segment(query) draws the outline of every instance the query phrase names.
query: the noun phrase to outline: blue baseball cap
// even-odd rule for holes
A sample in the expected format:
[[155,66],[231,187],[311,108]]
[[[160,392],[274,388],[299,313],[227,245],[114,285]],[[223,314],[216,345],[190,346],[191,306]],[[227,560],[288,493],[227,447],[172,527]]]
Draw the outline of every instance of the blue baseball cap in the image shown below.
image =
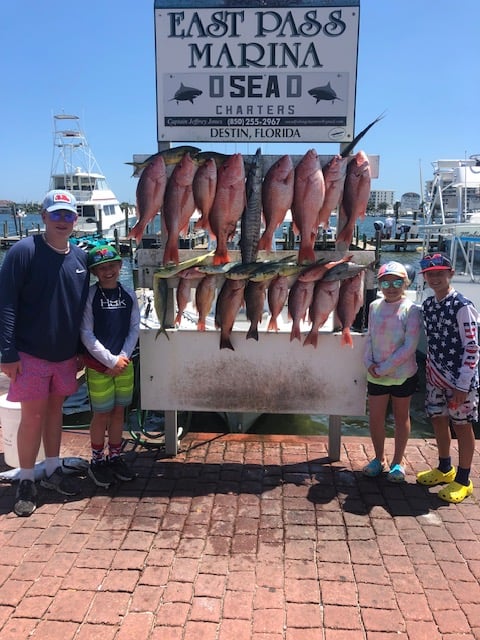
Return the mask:
[[63,190],[50,190],[45,197],[42,206],[42,210],[49,212],[60,210],[70,211],[77,214],[76,203],[75,197],[67,191]]

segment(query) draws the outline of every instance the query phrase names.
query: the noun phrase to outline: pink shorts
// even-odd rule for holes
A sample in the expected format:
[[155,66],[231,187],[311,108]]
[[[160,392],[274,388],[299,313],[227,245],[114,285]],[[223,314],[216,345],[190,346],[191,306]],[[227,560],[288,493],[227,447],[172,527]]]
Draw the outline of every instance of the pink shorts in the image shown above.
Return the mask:
[[70,359],[59,362],[52,362],[34,357],[23,352],[18,352],[22,366],[22,374],[17,376],[15,381],[11,380],[8,393],[7,400],[14,402],[22,402],[32,400],[41,400],[46,398],[50,395],[69,396],[77,391],[78,385],[76,376],[77,370],[77,360],[76,356]]

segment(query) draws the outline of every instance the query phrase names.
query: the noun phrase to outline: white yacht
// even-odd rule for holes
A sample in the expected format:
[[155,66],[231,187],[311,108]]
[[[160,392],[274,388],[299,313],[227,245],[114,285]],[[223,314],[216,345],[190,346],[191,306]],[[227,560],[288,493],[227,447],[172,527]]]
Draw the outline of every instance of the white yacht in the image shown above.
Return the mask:
[[54,146],[49,189],[65,189],[71,192],[77,200],[78,219],[73,231],[76,236],[98,234],[111,239],[116,228],[121,236],[126,236],[127,226],[133,224],[135,217],[134,207],[128,207],[126,211],[122,209],[116,196],[108,186],[105,178],[90,148],[80,125],[80,119],[77,115],[57,114],[54,118]]
[[473,155],[468,158],[460,160],[438,160],[433,163],[434,174],[433,179],[427,182],[426,209],[424,213],[425,223],[422,230],[427,240],[439,235],[443,238],[446,250],[449,254],[454,267],[458,259],[465,261],[465,272],[470,278],[472,282],[476,279],[474,275],[474,263],[480,259],[480,155]]
[[[440,237],[443,250],[450,258],[455,271],[452,282],[455,287],[474,302],[475,306],[480,310],[480,155],[473,155],[468,158],[455,160],[438,160],[432,163],[434,171],[433,179],[426,182],[426,194],[425,224],[419,228],[424,238],[424,244],[420,251],[426,253],[431,241]],[[433,292],[425,286],[421,275],[417,280],[417,301],[421,301]]]

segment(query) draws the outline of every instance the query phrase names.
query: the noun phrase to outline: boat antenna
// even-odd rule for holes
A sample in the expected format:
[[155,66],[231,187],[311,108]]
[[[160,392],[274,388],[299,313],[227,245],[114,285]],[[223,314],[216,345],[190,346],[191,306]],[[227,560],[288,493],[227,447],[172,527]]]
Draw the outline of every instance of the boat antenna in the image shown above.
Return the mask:
[[420,188],[422,211],[424,222],[426,217],[425,214],[425,199],[424,197],[425,193],[423,183],[423,181],[421,159],[419,159],[419,172]]

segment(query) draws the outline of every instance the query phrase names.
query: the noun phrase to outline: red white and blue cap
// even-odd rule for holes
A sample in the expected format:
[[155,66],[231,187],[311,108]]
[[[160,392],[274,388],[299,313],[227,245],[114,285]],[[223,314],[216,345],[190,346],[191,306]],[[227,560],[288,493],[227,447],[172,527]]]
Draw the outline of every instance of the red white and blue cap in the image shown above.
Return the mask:
[[377,277],[379,279],[385,276],[390,275],[396,276],[406,280],[408,279],[408,275],[406,270],[404,266],[400,263],[395,261],[390,261],[380,267]]
[[444,255],[439,253],[435,253],[423,257],[420,262],[421,273],[440,270],[453,270],[451,262],[449,258]]
[[63,190],[51,190],[46,195],[43,202],[42,209],[48,212],[51,212],[59,210],[63,210],[70,211],[76,214],[77,213],[75,197],[67,191]]

